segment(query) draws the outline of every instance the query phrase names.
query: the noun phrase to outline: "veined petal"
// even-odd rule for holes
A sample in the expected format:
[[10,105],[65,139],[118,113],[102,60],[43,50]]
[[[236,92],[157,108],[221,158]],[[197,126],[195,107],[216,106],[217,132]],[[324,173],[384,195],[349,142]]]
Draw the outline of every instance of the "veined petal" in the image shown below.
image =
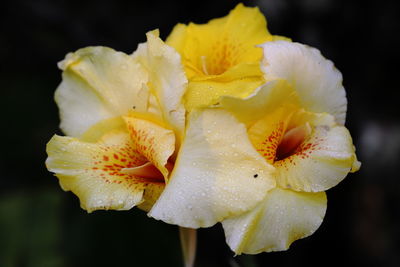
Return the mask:
[[181,55],[186,74],[189,80],[189,84],[185,98],[185,107],[190,111],[195,108],[214,105],[221,96],[226,95],[242,98],[248,96],[259,86],[264,83],[264,76],[260,68],[260,62],[262,58],[262,49],[256,45],[282,38],[272,35],[268,32],[265,18],[258,8],[246,7],[239,3],[226,17],[211,20],[208,24],[197,24],[191,23],[187,26],[178,24],[167,39],[167,43],[175,48]]
[[163,175],[166,180],[168,179],[169,171],[166,166],[169,158],[174,153],[175,147],[175,137],[173,131],[165,128],[154,122],[147,120],[130,116],[125,116],[124,118],[131,138],[133,147],[159,170]]
[[312,130],[311,134],[306,138],[293,154],[280,160],[273,162],[276,169],[276,178],[279,186],[299,191],[313,192],[324,191],[336,185],[345,178],[348,173],[358,171],[360,164],[356,159],[355,151],[350,134],[346,128],[335,123],[333,116],[326,114],[318,114],[306,112],[300,112],[291,119],[299,125],[304,125],[305,122],[310,123]]
[[245,126],[237,121],[231,114],[225,111],[216,109],[194,110],[188,120],[186,135],[177,158],[170,180],[162,194],[149,213],[149,216],[162,220],[169,223],[191,228],[206,227],[211,226],[227,217],[242,213],[252,208],[264,198],[268,191],[275,186],[275,182],[271,175],[273,167],[269,164],[257,153],[248,139]]
[[62,188],[66,191],[71,191],[79,197],[81,203],[81,207],[89,212],[100,209],[108,209],[127,210],[139,204],[143,201],[143,192],[150,183],[163,184],[164,180],[161,173],[151,178],[132,175],[125,173],[123,169],[140,166],[146,163],[147,159],[141,155],[134,149],[128,134],[126,131],[115,130],[107,133],[95,143],[81,141],[76,138],[68,137],[54,136],[47,145],[48,158],[46,164],[49,171],[54,172],[59,179]]
[[148,101],[148,91],[143,87],[147,82],[147,74],[137,61],[124,53],[118,52],[106,47],[88,47],[79,50],[74,53],[69,53],[63,61],[59,63],[59,67],[63,70],[63,80],[57,89],[55,94],[55,98],[60,110],[61,123],[60,128],[68,135],[77,137],[81,135],[93,125],[101,120],[125,114],[130,110],[134,109],[142,112],[146,110]]
[[324,58],[318,50],[302,44],[283,41],[266,42],[260,46],[264,51],[264,56],[261,68],[265,74],[265,79],[268,80],[279,78],[287,80],[294,88],[297,92],[305,109],[309,111],[321,113],[326,112],[335,116],[337,123],[344,125],[346,115],[347,103],[346,94],[342,84],[342,75],[334,66],[332,62]]
[[[180,24],[176,26],[171,34],[167,39],[167,44],[172,45],[182,55],[187,74],[190,80],[199,71],[204,74],[220,74],[229,68],[235,65],[239,62],[251,62],[260,61],[262,54],[262,50],[254,47],[255,45],[263,43],[267,41],[271,41],[275,38],[268,32],[265,18],[258,8],[251,8],[238,4],[226,17],[214,19],[206,24],[197,24],[191,23],[187,26]],[[207,64],[207,71],[203,73],[203,59]],[[187,66],[192,64],[193,68]]]
[[292,242],[310,235],[315,232],[322,223],[326,210],[327,200],[324,192],[316,193],[311,193],[297,192],[276,188],[269,191],[265,199],[255,208],[248,212],[235,217],[230,218],[222,222],[227,242],[231,249],[237,254],[245,253],[248,254],[256,254],[262,252],[278,251],[287,250]]
[[147,43],[141,44],[132,56],[140,61],[146,69],[149,74],[149,87],[158,100],[163,117],[176,131],[180,139],[182,136],[185,123],[185,111],[182,99],[184,93],[187,85],[187,80],[184,71],[180,56],[175,49],[165,44],[158,36],[159,35],[158,31],[153,31],[148,33],[147,34]]

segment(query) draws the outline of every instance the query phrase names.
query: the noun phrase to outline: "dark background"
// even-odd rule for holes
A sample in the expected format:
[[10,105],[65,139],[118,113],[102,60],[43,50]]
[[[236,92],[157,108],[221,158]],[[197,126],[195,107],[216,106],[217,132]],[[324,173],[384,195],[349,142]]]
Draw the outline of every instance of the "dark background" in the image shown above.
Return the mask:
[[[0,10],[0,69],[1,99],[0,214],[0,267],[47,266],[182,266],[177,228],[148,218],[145,213],[137,209],[125,212],[100,211],[89,214],[79,208],[78,198],[61,190],[56,179],[45,168],[45,145],[54,133],[58,133],[58,111],[53,99],[54,91],[61,80],[61,73],[55,65],[69,52],[90,45],[103,45],[129,53],[135,50],[139,42],[144,42],[146,31],[159,28],[164,39],[177,22],[205,23],[212,18],[224,16],[236,5],[237,1],[222,0],[206,1],[56,1],[47,0],[30,1],[15,0],[2,2]],[[399,83],[400,13],[398,1],[304,0],[261,0],[243,2],[247,5],[258,5],[266,16],[272,33],[287,36],[296,41],[316,47],[342,71],[349,101],[347,125],[352,134],[362,166],[358,173],[349,175],[340,185],[328,191],[329,206],[323,224],[313,236],[296,242],[285,252],[234,257],[225,243],[220,225],[199,231],[199,244],[196,266],[359,266],[400,266],[400,195],[399,169],[400,159]]]

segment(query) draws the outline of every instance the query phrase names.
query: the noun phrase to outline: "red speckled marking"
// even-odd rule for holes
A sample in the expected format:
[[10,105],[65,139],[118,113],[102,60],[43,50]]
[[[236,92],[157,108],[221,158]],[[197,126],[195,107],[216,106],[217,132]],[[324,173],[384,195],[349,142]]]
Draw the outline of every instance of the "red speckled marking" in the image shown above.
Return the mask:
[[280,142],[284,133],[284,122],[280,122],[276,124],[276,129],[267,137],[265,141],[262,142],[260,147],[256,150],[261,153],[260,154],[264,156],[265,159],[269,162],[274,162],[276,155],[277,149]]
[[297,165],[297,160],[301,159],[305,159],[309,157],[315,151],[321,149],[320,144],[325,139],[318,137],[314,136],[310,136],[305,139],[297,148],[294,153],[280,160],[277,159],[277,151],[280,143],[285,133],[284,125],[283,121],[276,124],[276,129],[262,142],[260,147],[256,150],[269,162],[272,163],[277,167],[283,167],[288,169],[288,165]]
[[132,125],[128,124],[128,130],[138,152],[152,162],[155,162],[154,156],[155,152],[154,145],[154,137],[150,137],[146,131],[139,129],[135,129]]
[[163,183],[163,177],[146,178],[134,176],[120,171],[124,168],[130,168],[140,166],[149,161],[144,157],[134,148],[133,143],[129,142],[121,146],[113,145],[100,145],[100,150],[101,152],[93,157],[93,167],[89,170],[84,170],[94,176],[99,177],[107,183],[120,184],[125,184],[128,188],[133,187],[136,189],[143,189],[150,183]]
[[324,139],[319,137],[310,137],[304,141],[296,150],[292,155],[281,160],[277,161],[274,162],[274,166],[278,167],[283,167],[287,169],[288,171],[288,165],[296,165],[297,162],[300,158],[300,160],[304,159],[309,158],[314,151],[318,150],[322,149],[321,148],[320,144],[324,141]]

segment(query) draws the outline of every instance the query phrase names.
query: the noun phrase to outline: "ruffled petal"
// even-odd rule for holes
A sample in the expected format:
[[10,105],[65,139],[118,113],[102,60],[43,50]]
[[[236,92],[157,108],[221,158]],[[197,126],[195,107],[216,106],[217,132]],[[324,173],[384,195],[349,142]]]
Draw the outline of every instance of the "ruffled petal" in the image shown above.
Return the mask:
[[148,160],[135,150],[131,140],[127,132],[116,129],[105,134],[96,142],[87,142],[71,137],[63,137],[55,135],[50,141],[47,146],[48,158],[46,162],[47,168],[58,177],[62,188],[66,191],[71,191],[79,197],[81,203],[81,207],[89,212],[100,209],[107,209],[126,210],[143,202],[143,193],[149,184],[159,184],[161,187],[164,183],[164,178],[160,172],[152,177],[145,177],[129,174],[124,170],[145,165]]
[[252,208],[264,198],[268,191],[275,186],[275,182],[271,175],[273,167],[269,164],[257,153],[248,139],[245,126],[237,121],[232,115],[225,111],[216,109],[208,109],[204,110],[193,111],[188,120],[186,135],[177,158],[170,180],[162,194],[149,213],[150,216],[168,223],[190,228],[207,227],[211,226],[227,217],[244,212]]
[[297,92],[301,100],[303,106],[309,111],[321,113],[326,112],[335,116],[337,123],[344,125],[346,115],[347,103],[346,94],[342,82],[342,75],[334,66],[332,62],[324,58],[318,50],[302,44],[283,41],[277,41],[273,42],[268,42],[261,45],[264,51],[264,56],[261,68],[265,74],[265,79],[268,80],[279,78],[287,80],[294,88]]
[[143,87],[147,82],[147,75],[143,68],[131,57],[123,53],[114,51],[110,48],[104,47],[88,47],[79,50],[73,53],[69,53],[63,61],[59,63],[59,67],[63,70],[63,80],[57,89],[55,94],[55,98],[60,110],[61,123],[60,128],[68,135],[76,137],[81,135],[93,125],[101,120],[124,114],[133,109],[140,111],[146,111],[148,100],[148,91]]
[[[175,48],[183,56],[183,60],[189,79],[198,74],[221,74],[227,69],[235,65],[239,62],[254,62],[260,60],[262,55],[261,49],[255,48],[255,45],[274,40],[274,37],[268,32],[265,18],[258,8],[246,7],[239,3],[226,17],[214,19],[206,24],[196,24],[192,23],[187,26],[179,24],[174,28],[171,34],[167,39],[167,43]],[[208,70],[204,72],[203,64],[206,60]]]
[[187,82],[180,56],[173,48],[165,44],[158,36],[159,35],[158,31],[154,31],[147,33],[147,43],[141,44],[133,55],[133,58],[138,59],[146,69],[149,74],[149,88],[156,97],[163,117],[174,129],[179,137],[182,137],[185,123],[185,111],[182,98],[186,88]]
[[185,98],[185,107],[190,111],[195,108],[213,105],[217,102],[218,98],[224,95],[228,95],[241,98],[249,96],[259,86],[265,82],[260,66],[260,62],[262,58],[262,49],[256,45],[282,38],[272,35],[268,32],[265,18],[258,8],[245,7],[240,3],[225,17],[212,20],[206,24],[192,24],[186,25],[178,24],[167,39],[167,43],[175,48],[182,56],[182,62],[189,80],[189,84]]
[[349,172],[354,172],[358,170],[361,164],[356,159],[355,151],[350,134],[346,128],[335,123],[333,116],[326,114],[319,114],[304,112],[300,112],[293,117],[292,121],[299,125],[304,125],[309,122],[311,129],[311,133],[291,155],[275,162],[277,183],[284,188],[289,188],[298,191],[314,192],[323,191],[335,186],[346,177]]
[[276,188],[269,191],[266,197],[257,207],[250,211],[241,215],[225,220],[222,223],[225,233],[227,242],[231,249],[237,254],[245,253],[248,254],[256,254],[262,252],[278,251],[287,250],[293,241],[309,236],[314,233],[322,223],[326,210],[327,200],[324,192],[316,193],[304,193]]
[[124,117],[132,142],[133,147],[159,170],[163,175],[166,180],[168,179],[169,171],[166,166],[169,158],[174,153],[175,147],[175,137],[173,131],[165,128],[156,122],[135,117],[133,115]]

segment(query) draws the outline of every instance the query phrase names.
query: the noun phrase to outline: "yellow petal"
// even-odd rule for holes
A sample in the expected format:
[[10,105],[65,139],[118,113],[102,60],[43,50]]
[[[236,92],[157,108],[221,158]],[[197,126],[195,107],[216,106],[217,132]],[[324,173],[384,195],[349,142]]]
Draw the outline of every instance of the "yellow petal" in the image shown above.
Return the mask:
[[252,208],[263,199],[268,191],[276,185],[271,175],[273,167],[269,164],[257,153],[248,139],[245,126],[237,121],[232,115],[225,111],[216,109],[193,111],[188,120],[189,124],[169,182],[164,191],[149,213],[150,216],[172,224],[177,224],[184,227],[194,228],[211,226],[227,217],[244,212]]
[[293,154],[275,162],[277,183],[282,187],[300,191],[313,192],[324,191],[336,185],[346,177],[348,173],[358,170],[360,164],[357,160],[354,148],[350,134],[346,128],[335,123],[333,117],[327,114],[320,114],[301,112],[291,119],[301,126],[306,122],[310,124],[312,129],[311,133],[294,152]]
[[265,81],[259,65],[262,55],[262,49],[256,46],[265,42],[279,39],[268,32],[265,18],[258,8],[250,8],[239,4],[225,17],[212,20],[208,23],[200,25],[191,23],[187,26],[180,24],[176,26],[167,40],[167,44],[173,46],[182,56],[182,60],[187,75],[190,81],[188,91],[185,96],[186,108],[190,110],[196,107],[212,105],[223,95],[229,95],[239,97],[246,97]]
[[79,50],[73,53],[69,53],[63,61],[59,63],[59,67],[63,70],[63,80],[57,89],[55,94],[55,98],[60,110],[61,123],[60,127],[67,134],[71,136],[79,136],[96,123],[104,119],[126,114],[128,110],[135,109],[139,111],[145,111],[147,107],[148,96],[148,92],[142,88],[147,81],[147,75],[141,66],[131,57],[123,53],[104,47],[88,47]]
[[347,103],[346,94],[342,84],[342,75],[334,66],[332,62],[324,58],[318,50],[298,43],[294,43],[283,41],[277,41],[273,42],[268,42],[260,46],[264,51],[264,57],[261,67],[265,74],[265,79],[269,80],[278,78],[287,80],[297,92],[301,100],[301,104],[306,110],[319,113],[326,112],[335,116],[337,123],[344,125],[346,115]]
[[236,118],[243,123],[245,123],[248,127],[265,116],[265,114],[271,113],[283,106],[287,106],[298,107],[300,102],[297,95],[290,84],[289,84],[283,80],[276,80],[270,81],[261,86],[252,94],[246,98],[242,99],[230,96],[222,96],[219,101],[219,106],[235,115]]
[[141,155],[135,150],[127,132],[125,131],[115,130],[104,134],[96,143],[80,141],[79,139],[68,137],[54,136],[47,145],[48,158],[46,162],[47,168],[58,177],[62,188],[67,191],[71,191],[79,197],[81,203],[81,207],[89,212],[100,209],[108,209],[127,210],[139,204],[143,201],[143,192],[151,183],[163,185],[164,181],[163,177],[161,173],[151,178],[132,175],[125,173],[122,169],[140,166],[146,163],[147,159]]
[[175,150],[175,137],[173,131],[165,128],[154,122],[138,118],[125,116],[124,118],[132,141],[133,148],[146,158],[150,162],[161,172],[166,179],[168,179],[169,171],[166,167],[168,160]]
[[185,97],[185,106],[189,111],[197,107],[205,107],[210,105],[214,105],[218,104],[218,99],[222,96],[227,96],[225,95],[233,96],[239,98],[245,98],[265,81],[261,78],[256,76],[251,76],[249,77],[244,77],[240,79],[227,82],[213,81],[212,80],[206,81],[193,81],[189,83]]
[[187,82],[180,56],[173,48],[165,44],[158,36],[158,31],[154,31],[147,33],[147,43],[141,44],[138,49],[132,56],[140,62],[141,62],[149,74],[149,83],[148,85],[151,91],[155,96],[160,107],[163,118],[173,127],[179,137],[182,137],[185,123],[185,111],[182,98],[186,88]]
[[336,185],[345,178],[348,173],[358,170],[360,164],[357,160],[350,135],[346,128],[336,124],[334,117],[323,113],[319,114],[302,111],[299,98],[291,85],[280,79],[268,82],[257,90],[254,94],[244,99],[223,96],[220,100],[220,106],[235,115],[239,120],[247,125],[249,137],[253,145],[266,160],[277,168],[276,177],[278,184],[282,187],[302,191],[311,192],[324,191]]
[[192,78],[193,71],[186,67],[191,64],[198,70],[203,71],[203,64],[201,56],[207,56],[206,60],[209,68],[209,74],[220,74],[237,62],[251,62],[258,61],[261,57],[262,51],[254,46],[274,39],[268,32],[265,18],[258,8],[244,7],[241,3],[225,17],[211,20],[209,23],[200,25],[191,23],[187,26],[180,24],[176,26],[171,34],[167,39],[167,44],[172,45],[183,57],[184,62],[189,78]]
[[222,222],[226,237],[226,240],[231,249],[237,254],[245,253],[248,254],[256,254],[262,252],[278,251],[287,250],[293,241],[306,237],[314,233],[322,223],[326,210],[327,199],[324,192],[318,193],[302,193],[276,188],[268,192],[264,200],[254,209],[249,212],[243,214],[226,220]]

